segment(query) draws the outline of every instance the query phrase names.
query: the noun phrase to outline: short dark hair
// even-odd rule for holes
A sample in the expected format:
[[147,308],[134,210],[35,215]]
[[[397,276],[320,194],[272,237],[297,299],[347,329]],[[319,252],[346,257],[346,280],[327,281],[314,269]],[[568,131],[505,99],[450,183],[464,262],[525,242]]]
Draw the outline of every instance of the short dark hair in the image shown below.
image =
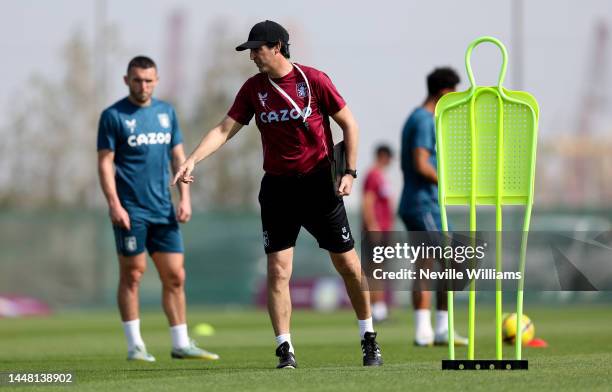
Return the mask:
[[137,56],[130,60],[128,64],[127,69],[127,73],[129,73],[130,69],[134,67],[146,69],[151,68],[157,68],[157,67],[154,61],[150,58],[146,56]]
[[290,58],[289,43],[287,43],[280,41],[276,41],[278,42],[270,42],[266,43],[267,48],[272,48],[278,44],[280,43],[280,52],[284,57],[288,59]]
[[393,153],[391,148],[387,145],[385,144],[381,144],[376,147],[376,156],[378,157],[384,154],[390,156],[388,157],[393,157]]
[[452,68],[448,67],[444,67],[440,68],[437,68],[427,76],[427,84],[428,92],[429,96],[437,96],[442,90],[451,88],[455,88],[458,83],[460,82],[460,78],[456,72]]

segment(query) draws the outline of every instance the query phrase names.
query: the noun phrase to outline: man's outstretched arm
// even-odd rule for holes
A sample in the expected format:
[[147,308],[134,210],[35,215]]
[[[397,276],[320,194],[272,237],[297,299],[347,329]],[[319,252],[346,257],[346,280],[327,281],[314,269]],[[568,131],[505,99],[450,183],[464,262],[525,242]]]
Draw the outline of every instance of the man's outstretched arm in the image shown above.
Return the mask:
[[176,172],[172,184],[173,186],[179,181],[188,184],[192,183],[194,180],[192,173],[196,164],[206,158],[217,150],[237,133],[243,127],[244,126],[227,115],[221,122],[207,133],[196,148],[185,161],[180,166]]
[[[184,183],[179,183],[178,187],[180,198],[177,208],[177,218],[179,222],[184,223],[188,222],[191,218],[192,210],[191,205],[190,190],[188,185]],[[172,150],[172,159],[171,163],[174,176],[177,173],[182,163],[185,162],[185,156],[183,144],[182,143],[175,146]]]

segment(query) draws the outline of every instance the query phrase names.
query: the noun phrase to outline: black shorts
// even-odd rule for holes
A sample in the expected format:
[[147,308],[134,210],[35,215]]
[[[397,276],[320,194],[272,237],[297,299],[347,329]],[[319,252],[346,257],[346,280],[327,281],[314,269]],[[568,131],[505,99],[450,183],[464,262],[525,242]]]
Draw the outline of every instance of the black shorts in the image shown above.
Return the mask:
[[354,241],[349,225],[343,201],[334,191],[329,168],[323,168],[313,173],[300,176],[275,176],[266,174],[262,179],[259,200],[261,208],[261,215],[264,247],[267,254],[294,247],[300,230],[302,226],[315,237],[320,247],[334,253],[344,253],[354,248]]

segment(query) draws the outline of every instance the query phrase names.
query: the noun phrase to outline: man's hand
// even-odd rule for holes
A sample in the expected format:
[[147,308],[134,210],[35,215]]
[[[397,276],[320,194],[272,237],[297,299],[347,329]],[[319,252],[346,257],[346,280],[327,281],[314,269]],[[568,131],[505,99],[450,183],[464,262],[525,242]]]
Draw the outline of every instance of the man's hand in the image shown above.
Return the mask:
[[192,215],[192,211],[191,204],[189,201],[181,200],[179,203],[177,210],[177,218],[180,223],[185,223],[189,221]]
[[129,230],[131,229],[131,225],[129,215],[125,209],[120,205],[109,208],[109,213],[111,220],[112,224],[118,227],[123,228]]
[[342,177],[340,185],[338,191],[338,195],[341,196],[346,196],[350,195],[351,192],[354,179],[351,175],[347,174]]
[[195,165],[193,161],[188,159],[183,163],[181,164],[177,171],[171,184],[172,186],[176,185],[179,180],[184,183],[189,184],[194,182],[194,177],[191,175]]

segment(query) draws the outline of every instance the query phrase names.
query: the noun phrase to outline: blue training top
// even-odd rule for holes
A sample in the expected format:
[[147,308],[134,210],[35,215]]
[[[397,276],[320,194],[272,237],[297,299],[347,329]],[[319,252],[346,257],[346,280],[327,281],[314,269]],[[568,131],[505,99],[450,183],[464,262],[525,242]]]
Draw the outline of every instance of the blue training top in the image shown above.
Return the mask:
[[182,136],[174,108],[164,101],[153,99],[149,106],[141,107],[134,104],[126,97],[103,111],[100,118],[97,142],[97,151],[106,149],[115,151],[114,161],[116,172],[115,177],[118,196],[123,207],[127,210],[131,217],[136,216],[157,223],[168,223],[175,216],[169,189],[171,153],[172,148],[182,143]]
[[399,206],[399,215],[410,215],[435,211],[439,208],[438,203],[438,188],[436,184],[430,182],[415,171],[413,160],[413,150],[419,146],[428,150],[430,154],[429,161],[437,171],[435,128],[434,115],[421,106],[413,111],[407,120],[402,131],[401,150],[401,166],[403,173],[404,185]]

